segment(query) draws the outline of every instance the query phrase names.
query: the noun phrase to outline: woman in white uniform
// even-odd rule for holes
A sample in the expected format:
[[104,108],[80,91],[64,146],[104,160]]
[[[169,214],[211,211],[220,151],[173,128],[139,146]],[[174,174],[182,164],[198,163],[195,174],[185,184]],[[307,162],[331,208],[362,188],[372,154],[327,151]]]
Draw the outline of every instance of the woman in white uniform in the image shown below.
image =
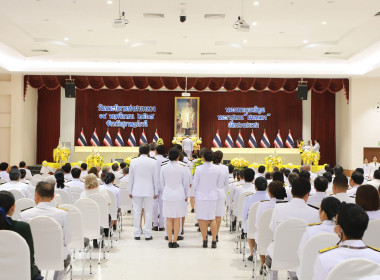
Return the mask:
[[225,215],[226,207],[226,189],[228,188],[229,184],[229,172],[228,167],[222,164],[221,164],[223,157],[223,153],[220,151],[215,151],[213,155],[214,155],[214,159],[213,162],[220,170],[220,183],[217,190],[218,194],[216,208],[216,212],[217,236],[216,241],[218,241],[218,235],[221,223],[221,218]]
[[216,240],[217,228],[215,219],[216,215],[216,207],[218,196],[218,191],[217,191],[220,179],[220,168],[212,163],[213,159],[213,154],[211,150],[205,149],[202,153],[202,159],[205,163],[196,168],[192,187],[195,189],[196,210],[197,209],[196,213],[203,240],[203,247],[207,249],[208,245],[207,234],[208,225],[209,223],[212,235],[212,248],[216,248]]
[[371,185],[361,185],[357,190],[355,199],[355,203],[364,209],[368,215],[370,220],[380,219],[379,200],[378,190],[374,187]]
[[[166,163],[161,167],[160,176],[160,182],[163,189],[162,200],[163,198],[163,214],[166,219],[166,231],[168,234],[168,241],[169,239],[168,248],[179,248],[177,241],[180,229],[180,218],[186,216],[186,210],[184,207],[184,202],[187,202],[189,191],[189,177],[187,167],[187,165],[179,161],[180,155],[180,151],[176,148],[171,148],[169,151],[169,158],[170,162]],[[174,237],[172,234],[174,228]]]
[[313,149],[314,151],[320,153],[320,147],[319,140],[314,140],[314,144]]

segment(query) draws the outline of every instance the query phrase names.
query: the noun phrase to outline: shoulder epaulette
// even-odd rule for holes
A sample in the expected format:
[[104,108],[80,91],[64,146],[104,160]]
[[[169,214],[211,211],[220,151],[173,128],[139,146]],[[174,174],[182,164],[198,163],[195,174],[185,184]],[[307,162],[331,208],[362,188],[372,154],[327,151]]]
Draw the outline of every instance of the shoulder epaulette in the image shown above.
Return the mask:
[[270,200],[268,200],[262,200],[259,202],[266,202]]
[[253,195],[255,193],[249,193],[245,195],[247,196],[246,197]]
[[308,226],[311,226],[320,225],[323,223],[312,223],[308,224]]
[[178,163],[183,166],[187,166],[187,164],[182,162]]
[[333,193],[328,196],[333,196],[335,194]]
[[35,207],[28,207],[30,208],[26,208],[20,211],[21,212],[34,208]]
[[287,203],[289,201],[276,201],[276,203]]
[[376,248],[377,247],[367,246],[367,248],[369,248],[375,251],[380,252],[380,249]]
[[308,206],[317,210],[319,210],[319,207],[313,206],[315,205],[307,204]]
[[164,162],[160,165],[162,166],[166,165],[168,162]]
[[319,253],[323,253],[337,248],[339,247],[339,245],[335,245],[337,246],[334,246],[326,248],[319,250]]
[[61,207],[57,207],[58,209],[66,211],[70,211],[69,210]]

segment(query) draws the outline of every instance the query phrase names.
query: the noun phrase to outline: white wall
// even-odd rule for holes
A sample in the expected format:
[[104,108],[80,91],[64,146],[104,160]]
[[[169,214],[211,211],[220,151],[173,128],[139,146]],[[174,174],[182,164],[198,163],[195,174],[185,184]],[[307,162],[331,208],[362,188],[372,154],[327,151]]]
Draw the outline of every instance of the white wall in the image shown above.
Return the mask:
[[29,166],[36,163],[36,142],[37,120],[37,90],[29,88],[27,92],[26,102],[23,101],[24,85],[22,74],[14,74],[10,75],[0,76],[0,161],[5,161],[13,165],[17,165],[21,160],[25,160]]

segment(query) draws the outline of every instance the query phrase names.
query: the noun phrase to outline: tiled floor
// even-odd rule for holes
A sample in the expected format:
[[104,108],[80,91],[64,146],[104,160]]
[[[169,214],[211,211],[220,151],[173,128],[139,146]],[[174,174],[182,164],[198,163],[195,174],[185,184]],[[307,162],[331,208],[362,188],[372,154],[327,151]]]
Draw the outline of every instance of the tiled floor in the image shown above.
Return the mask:
[[[106,256],[108,258],[102,261],[101,265],[98,265],[96,260],[93,260],[93,275],[85,279],[134,279],[196,280],[206,280],[215,279],[219,280],[242,279],[251,279],[252,275],[252,262],[248,262],[248,267],[244,267],[242,260],[242,256],[236,249],[236,244],[233,239],[235,235],[230,234],[227,227],[223,223],[222,225],[217,249],[202,248],[202,241],[201,234],[196,231],[195,222],[195,214],[188,213],[186,220],[184,240],[179,242],[181,248],[173,249],[169,249],[165,240],[163,232],[154,232],[152,241],[146,241],[143,239],[139,241],[135,241],[132,236],[131,217],[131,213],[124,217],[124,227],[120,239]],[[80,279],[79,275],[81,271],[81,264],[78,260],[74,260],[74,279]],[[88,266],[86,272],[88,275]]]

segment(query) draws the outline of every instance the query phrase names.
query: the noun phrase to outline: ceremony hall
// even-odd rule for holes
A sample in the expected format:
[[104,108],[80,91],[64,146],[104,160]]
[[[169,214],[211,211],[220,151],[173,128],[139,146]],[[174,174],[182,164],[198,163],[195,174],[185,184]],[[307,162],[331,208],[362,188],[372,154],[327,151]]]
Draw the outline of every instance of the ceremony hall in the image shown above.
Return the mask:
[[339,280],[380,279],[380,87],[380,2],[376,0],[284,0],[131,1],[127,0],[0,0],[0,280],[19,279],[202,279]]

